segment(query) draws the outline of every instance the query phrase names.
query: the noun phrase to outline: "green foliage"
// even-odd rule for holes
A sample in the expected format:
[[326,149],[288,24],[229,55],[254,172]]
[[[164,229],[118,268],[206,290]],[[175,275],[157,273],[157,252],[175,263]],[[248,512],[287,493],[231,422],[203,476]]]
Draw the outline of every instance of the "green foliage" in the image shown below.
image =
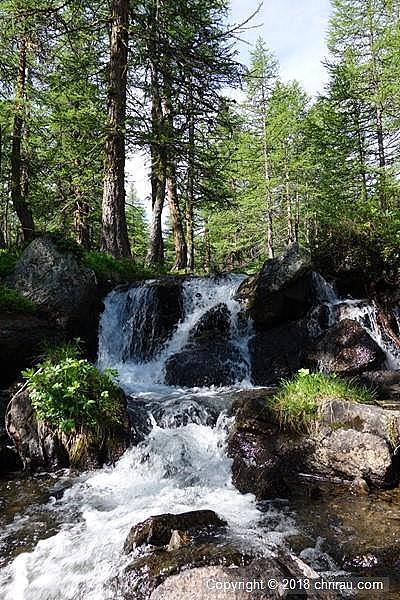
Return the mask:
[[327,375],[320,373],[310,373],[305,369],[301,369],[295,378],[284,382],[276,395],[272,398],[272,407],[276,411],[280,423],[283,428],[297,433],[301,433],[309,431],[317,419],[318,413],[318,401],[324,399],[339,399],[353,402],[370,404],[374,402],[374,394],[369,390],[359,385],[353,380],[343,379],[335,375]]
[[0,285],[0,313],[31,313],[35,312],[36,308],[35,303],[23,296],[17,291],[4,285]]
[[102,372],[89,362],[81,357],[78,343],[48,349],[45,353],[44,360],[35,368],[25,370],[22,376],[26,379],[31,401],[38,419],[46,422],[66,433],[85,427],[94,428],[100,426],[112,425],[120,422],[121,402],[121,392],[112,379],[117,374],[110,370]]
[[15,253],[5,249],[0,249],[0,278],[10,274],[13,270],[18,257]]
[[160,269],[154,270],[140,265],[129,259],[116,259],[110,255],[98,252],[86,252],[84,255],[84,264],[93,270],[100,281],[113,280],[128,282],[164,274],[166,273]]

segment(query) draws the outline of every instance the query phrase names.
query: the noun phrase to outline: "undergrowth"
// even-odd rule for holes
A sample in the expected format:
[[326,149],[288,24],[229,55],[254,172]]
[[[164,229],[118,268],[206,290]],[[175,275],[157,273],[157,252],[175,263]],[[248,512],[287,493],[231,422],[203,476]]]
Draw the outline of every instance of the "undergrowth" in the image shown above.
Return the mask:
[[374,403],[375,397],[373,392],[352,380],[341,378],[334,374],[330,375],[319,373],[312,373],[302,368],[292,380],[285,381],[272,400],[272,407],[277,414],[281,427],[290,431],[301,433],[309,431],[317,419],[318,413],[318,400],[331,400],[336,399],[369,404]]
[[28,369],[23,372],[23,376],[27,383],[31,401],[38,420],[44,421],[65,433],[85,427],[105,426],[120,423],[121,403],[121,392],[112,379],[117,374],[112,370],[101,371],[88,361],[82,358],[78,341],[59,346],[45,349],[42,362],[35,368]]
[[16,262],[18,258],[18,254],[12,251],[5,249],[0,249],[0,277],[4,277],[10,274],[13,270],[15,266]]
[[34,313],[36,309],[36,305],[30,300],[22,295],[16,290],[6,286],[7,285],[0,284],[0,312],[3,313],[10,313],[8,314],[21,313],[30,314]]

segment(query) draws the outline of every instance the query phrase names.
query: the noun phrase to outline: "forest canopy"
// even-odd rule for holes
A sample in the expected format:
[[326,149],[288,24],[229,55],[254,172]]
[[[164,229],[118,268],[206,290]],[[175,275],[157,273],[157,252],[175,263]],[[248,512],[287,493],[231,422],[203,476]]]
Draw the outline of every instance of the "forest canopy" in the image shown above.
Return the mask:
[[[44,231],[73,237],[85,251],[100,252],[160,271],[199,272],[254,269],[295,241],[307,247],[328,270],[349,261],[392,282],[398,281],[400,257],[400,0],[333,0],[328,34],[327,87],[317,98],[309,98],[299,81],[282,81],[278,62],[266,40],[259,38],[252,50],[248,68],[238,62],[235,39],[245,34],[248,23],[230,26],[228,0],[142,0],[63,0],[0,0],[0,247],[15,252]],[[143,200],[126,183],[126,158],[137,151],[148,157],[151,219],[147,219]],[[231,88],[238,90],[239,100],[232,100]]]

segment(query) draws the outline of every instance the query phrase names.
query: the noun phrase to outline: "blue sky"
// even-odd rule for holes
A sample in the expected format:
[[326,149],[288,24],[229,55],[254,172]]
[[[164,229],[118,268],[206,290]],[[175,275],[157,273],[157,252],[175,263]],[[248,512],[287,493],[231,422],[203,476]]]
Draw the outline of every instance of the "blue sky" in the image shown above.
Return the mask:
[[[258,36],[262,36],[267,45],[279,60],[282,76],[285,80],[290,79],[298,79],[309,93],[313,95],[322,90],[327,77],[321,62],[327,56],[326,35],[330,11],[330,0],[264,0],[261,10],[254,18],[250,25],[260,25],[260,27],[245,32],[243,36],[247,41],[253,43]],[[254,12],[259,4],[258,0],[231,0],[231,22],[241,22]],[[239,44],[240,59],[248,65],[250,47],[246,44]]]

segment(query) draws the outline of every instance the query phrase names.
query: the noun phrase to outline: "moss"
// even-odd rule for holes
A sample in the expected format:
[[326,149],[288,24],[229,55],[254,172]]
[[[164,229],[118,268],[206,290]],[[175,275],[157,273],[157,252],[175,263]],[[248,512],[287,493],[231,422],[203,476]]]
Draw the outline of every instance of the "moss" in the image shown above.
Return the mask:
[[286,430],[301,433],[309,432],[314,427],[318,417],[318,408],[319,400],[335,399],[368,404],[374,403],[375,398],[374,393],[350,380],[343,379],[335,375],[327,375],[320,373],[311,373],[307,370],[301,370],[294,379],[284,382],[275,396],[268,400],[271,407],[275,412],[281,427]]
[[21,313],[30,314],[34,313],[36,309],[36,305],[30,300],[22,295],[16,290],[0,284],[0,312],[3,313],[10,313],[8,314]]

